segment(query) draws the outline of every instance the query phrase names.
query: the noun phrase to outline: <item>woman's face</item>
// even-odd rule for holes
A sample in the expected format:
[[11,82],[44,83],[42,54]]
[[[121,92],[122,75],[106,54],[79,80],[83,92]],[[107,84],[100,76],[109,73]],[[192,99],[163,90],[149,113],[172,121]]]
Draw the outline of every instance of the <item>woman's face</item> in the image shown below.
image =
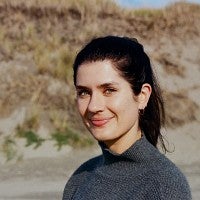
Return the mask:
[[96,140],[105,142],[108,146],[110,145],[124,143],[122,144],[130,143],[138,132],[139,131],[138,122],[139,118],[138,114],[138,110],[143,106],[141,102],[135,97],[133,93],[129,83],[121,76],[112,63],[108,59],[103,61],[88,62],[79,66],[77,73],[76,87],[77,93],[77,101],[78,109],[82,118],[84,123]]

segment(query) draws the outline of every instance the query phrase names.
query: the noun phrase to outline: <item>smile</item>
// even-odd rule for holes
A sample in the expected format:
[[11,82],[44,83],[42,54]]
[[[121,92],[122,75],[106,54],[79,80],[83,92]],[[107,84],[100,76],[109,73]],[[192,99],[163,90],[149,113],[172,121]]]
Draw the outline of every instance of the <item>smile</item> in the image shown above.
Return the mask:
[[109,118],[95,119],[90,119],[90,121],[92,125],[97,127],[101,127],[107,124],[113,117],[111,117]]

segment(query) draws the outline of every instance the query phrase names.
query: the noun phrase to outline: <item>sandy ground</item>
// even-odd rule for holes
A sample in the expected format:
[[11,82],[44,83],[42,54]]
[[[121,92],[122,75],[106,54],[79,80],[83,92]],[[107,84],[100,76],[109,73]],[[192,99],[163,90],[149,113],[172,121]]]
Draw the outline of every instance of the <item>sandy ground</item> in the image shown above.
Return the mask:
[[[22,161],[14,163],[1,164],[0,171],[0,200],[33,200],[37,199],[42,200],[50,200],[61,199],[64,186],[71,173],[84,161],[91,157],[100,153],[99,149],[96,146],[89,149],[77,150],[67,148],[65,153],[52,154],[47,148],[43,149],[40,154],[34,155],[34,152]],[[200,126],[197,122],[182,127],[176,130],[167,130],[166,137],[172,150],[175,146],[174,153],[167,154],[168,157],[179,166],[186,176],[191,187],[193,198],[195,200],[200,200],[200,159],[199,161],[200,154],[200,136],[199,134]]]

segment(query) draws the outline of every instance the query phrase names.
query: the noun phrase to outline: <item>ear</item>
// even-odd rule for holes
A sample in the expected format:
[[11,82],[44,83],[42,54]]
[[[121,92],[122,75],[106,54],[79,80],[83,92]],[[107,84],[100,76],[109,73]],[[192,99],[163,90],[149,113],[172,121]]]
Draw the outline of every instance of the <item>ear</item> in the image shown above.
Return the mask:
[[138,102],[139,104],[138,108],[140,109],[144,109],[146,107],[150,97],[152,90],[151,85],[147,83],[146,83],[142,85],[141,91],[137,98],[138,98]]

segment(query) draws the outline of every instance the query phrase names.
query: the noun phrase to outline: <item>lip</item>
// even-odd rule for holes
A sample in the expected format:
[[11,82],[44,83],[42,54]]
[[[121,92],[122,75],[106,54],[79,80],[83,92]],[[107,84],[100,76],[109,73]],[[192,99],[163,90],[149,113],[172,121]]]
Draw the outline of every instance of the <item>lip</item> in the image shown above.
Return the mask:
[[110,118],[94,118],[90,119],[90,121],[92,125],[97,127],[101,127],[107,124],[113,117],[108,117]]

